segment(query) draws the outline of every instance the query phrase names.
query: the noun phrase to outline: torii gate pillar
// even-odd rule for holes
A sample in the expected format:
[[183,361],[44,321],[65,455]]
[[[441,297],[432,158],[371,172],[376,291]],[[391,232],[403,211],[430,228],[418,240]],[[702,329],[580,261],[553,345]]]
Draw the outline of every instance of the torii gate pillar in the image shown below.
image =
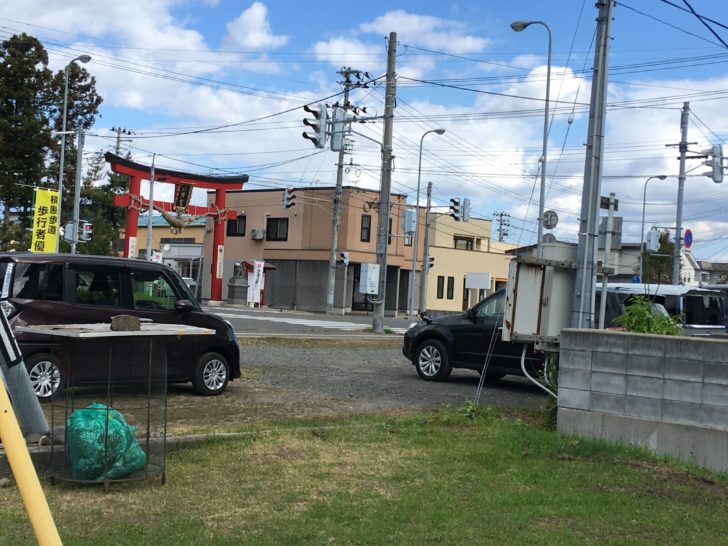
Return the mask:
[[[225,231],[227,219],[236,219],[236,212],[226,210],[226,189],[242,189],[244,183],[248,181],[248,175],[217,177],[186,173],[157,168],[155,172],[155,182],[175,184],[175,197],[181,185],[196,187],[215,190],[214,206],[204,207],[189,205],[186,210],[191,216],[211,216],[213,223],[213,247],[211,269],[211,288],[210,301],[219,303],[222,299]],[[150,202],[141,197],[141,179],[149,179],[151,170],[148,166],[138,164],[107,152],[104,159],[111,164],[112,171],[130,176],[129,194],[114,196],[114,205],[128,207],[127,215],[124,248],[124,257],[135,258],[137,254],[137,239],[139,212],[143,209],[150,210]],[[151,207],[166,212],[174,212],[186,207],[179,207],[172,203],[154,200]]]

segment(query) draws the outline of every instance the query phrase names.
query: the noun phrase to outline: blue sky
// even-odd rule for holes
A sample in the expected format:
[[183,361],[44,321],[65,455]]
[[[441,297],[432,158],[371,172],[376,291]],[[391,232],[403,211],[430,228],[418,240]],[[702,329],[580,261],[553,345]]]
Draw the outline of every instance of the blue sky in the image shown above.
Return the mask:
[[[475,217],[491,218],[497,210],[511,213],[510,243],[534,243],[545,83],[546,31],[535,25],[518,34],[509,29],[511,20],[545,20],[553,32],[551,103],[554,114],[549,139],[546,208],[558,211],[560,222],[554,233],[561,239],[575,241],[581,187],[591,71],[596,11],[593,0],[440,2],[266,2],[131,0],[121,3],[85,0],[7,0],[0,5],[0,37],[24,31],[39,38],[49,50],[52,68],[59,69],[82,52],[93,56],[86,68],[96,76],[98,89],[105,99],[99,119],[86,140],[89,151],[113,147],[112,127],[122,127],[134,133],[124,145],[138,162],[149,163],[154,152],[158,165],[195,172],[227,174],[245,172],[251,175],[251,189],[334,184],[336,153],[317,150],[301,137],[304,104],[340,92],[336,71],[344,65],[382,77],[386,60],[385,37],[392,31],[398,32],[398,106],[395,112],[393,191],[415,197],[419,139],[425,131],[439,127],[447,129],[445,136],[428,135],[423,148],[422,183],[433,181],[435,204],[443,206],[454,196],[470,197]],[[620,203],[625,242],[639,242],[644,182],[650,175],[667,174],[668,180],[650,182],[646,207],[646,226],[674,226],[678,163],[675,150],[665,146],[679,141],[680,107],[689,100],[693,111],[689,132],[692,151],[724,143],[728,130],[728,49],[678,0],[629,0],[614,9],[603,196],[615,191]],[[686,184],[684,225],[694,232],[693,254],[699,259],[728,260],[728,187],[694,175]],[[355,137],[346,184],[379,188],[379,154],[377,144]],[[352,101],[382,115],[384,84],[353,92]],[[701,14],[728,26],[722,0],[691,0],[690,5]],[[358,130],[379,141],[383,135],[380,122],[357,125]],[[728,43],[728,29],[712,24],[719,37]],[[695,175],[707,170],[692,160]]]

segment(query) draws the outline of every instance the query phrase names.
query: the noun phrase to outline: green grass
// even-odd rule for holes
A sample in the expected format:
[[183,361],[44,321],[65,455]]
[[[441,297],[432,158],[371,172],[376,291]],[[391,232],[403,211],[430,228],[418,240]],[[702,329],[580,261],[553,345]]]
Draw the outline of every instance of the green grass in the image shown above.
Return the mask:
[[[99,487],[52,486],[42,479],[63,543],[91,545],[284,544],[410,544],[414,545],[469,544],[720,544],[728,534],[728,478],[651,456],[639,450],[562,436],[515,418],[508,418],[491,408],[480,408],[472,420],[461,410],[443,409],[439,411],[402,416],[370,416],[343,420],[278,423],[244,429],[239,437],[176,448],[167,458],[168,483],[113,484],[109,495]],[[15,486],[0,489],[0,544],[34,544],[34,538]]]

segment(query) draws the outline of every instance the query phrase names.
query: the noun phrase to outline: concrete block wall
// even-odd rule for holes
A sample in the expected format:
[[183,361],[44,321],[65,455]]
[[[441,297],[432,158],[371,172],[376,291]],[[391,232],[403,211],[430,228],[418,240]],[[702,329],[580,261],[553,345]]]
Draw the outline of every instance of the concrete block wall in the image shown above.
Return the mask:
[[658,336],[612,331],[582,330],[569,329],[562,331],[559,373],[558,429],[563,432],[631,443],[721,471],[728,471],[728,340],[675,336]]

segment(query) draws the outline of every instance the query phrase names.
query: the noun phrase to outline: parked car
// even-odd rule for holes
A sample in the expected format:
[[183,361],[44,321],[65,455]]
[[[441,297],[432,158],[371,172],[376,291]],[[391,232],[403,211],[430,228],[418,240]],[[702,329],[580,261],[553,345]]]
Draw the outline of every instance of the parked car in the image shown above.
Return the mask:
[[[173,323],[215,329],[215,336],[183,336],[168,344],[168,383],[191,382],[197,394],[208,396],[222,394],[230,380],[240,377],[239,348],[231,324],[212,314],[204,312],[184,281],[174,270],[161,264],[120,258],[80,255],[52,254],[8,253],[0,255],[0,304],[11,325],[106,323],[115,315],[126,314],[161,323]],[[59,363],[58,341],[48,337],[18,332],[17,337],[34,390],[40,399],[51,399],[66,383],[67,372]]]
[[[427,381],[443,381],[448,378],[453,368],[463,368],[476,370],[482,373],[490,347],[492,346],[492,355],[488,363],[486,375],[490,378],[497,379],[509,374],[522,375],[521,365],[522,345],[503,341],[501,337],[505,300],[505,290],[499,290],[463,313],[431,317],[425,314],[422,321],[412,323],[404,336],[402,351],[405,357],[412,362],[421,378]],[[531,376],[538,376],[544,367],[544,354],[535,352],[530,345],[526,355],[526,369]]]

